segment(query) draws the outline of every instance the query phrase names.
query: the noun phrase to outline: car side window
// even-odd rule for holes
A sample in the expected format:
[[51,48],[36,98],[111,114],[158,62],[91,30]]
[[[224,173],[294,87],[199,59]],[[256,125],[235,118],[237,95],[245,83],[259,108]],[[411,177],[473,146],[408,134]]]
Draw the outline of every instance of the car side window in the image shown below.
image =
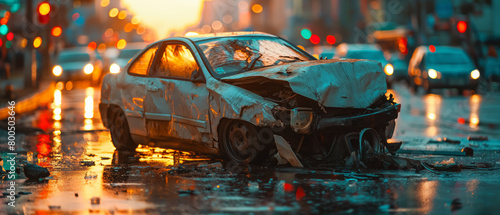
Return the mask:
[[156,52],[159,46],[156,44],[144,52],[139,56],[137,60],[135,60],[128,70],[130,74],[143,75],[147,75],[149,69],[153,61]]
[[192,72],[200,69],[191,51],[185,45],[179,44],[167,44],[164,49],[160,51],[159,56],[158,63],[155,70],[155,76],[163,77],[168,78],[172,78],[191,79]]

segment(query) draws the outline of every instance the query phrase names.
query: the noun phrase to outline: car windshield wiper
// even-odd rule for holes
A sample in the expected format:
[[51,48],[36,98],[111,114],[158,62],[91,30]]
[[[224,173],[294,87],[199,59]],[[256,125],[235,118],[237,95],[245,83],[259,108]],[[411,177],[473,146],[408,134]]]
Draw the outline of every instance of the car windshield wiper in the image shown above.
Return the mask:
[[260,55],[255,58],[251,60],[251,62],[244,67],[239,71],[238,72],[238,73],[251,70],[254,68],[255,64],[257,61],[258,60],[262,57],[262,54],[259,53],[259,54]]

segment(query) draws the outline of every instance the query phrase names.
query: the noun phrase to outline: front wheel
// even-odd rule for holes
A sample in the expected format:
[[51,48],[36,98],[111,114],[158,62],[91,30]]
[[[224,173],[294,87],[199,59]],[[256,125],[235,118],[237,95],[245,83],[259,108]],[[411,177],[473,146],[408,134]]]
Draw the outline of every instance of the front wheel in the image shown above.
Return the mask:
[[264,137],[259,137],[259,132],[255,126],[247,122],[236,120],[232,120],[225,123],[221,128],[221,148],[230,159],[239,163],[255,163],[264,161],[269,153],[269,149],[273,138],[268,134],[264,134]]
[[138,144],[134,143],[134,141],[132,140],[127,120],[124,114],[121,110],[117,108],[114,112],[111,117],[110,131],[113,144],[117,150],[122,150],[133,151],[137,148]]
[[423,87],[426,94],[430,94],[432,91],[432,87],[431,87],[429,82],[426,80],[425,82],[424,80]]

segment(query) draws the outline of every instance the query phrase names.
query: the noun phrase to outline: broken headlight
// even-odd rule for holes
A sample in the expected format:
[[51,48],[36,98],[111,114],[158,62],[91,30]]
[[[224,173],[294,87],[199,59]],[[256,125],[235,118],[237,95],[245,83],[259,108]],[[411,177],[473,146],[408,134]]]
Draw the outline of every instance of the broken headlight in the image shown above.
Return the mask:
[[312,127],[313,121],[313,112],[311,108],[296,108],[291,110],[290,117],[290,125],[295,132],[303,134],[308,133],[310,132]]

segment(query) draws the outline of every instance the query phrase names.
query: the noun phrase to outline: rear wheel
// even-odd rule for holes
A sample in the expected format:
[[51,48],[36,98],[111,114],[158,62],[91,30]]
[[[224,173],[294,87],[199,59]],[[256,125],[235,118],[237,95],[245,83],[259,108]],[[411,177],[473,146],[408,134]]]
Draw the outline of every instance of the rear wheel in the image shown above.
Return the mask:
[[[255,126],[247,122],[236,120],[232,120],[224,123],[220,129],[221,139],[221,148],[230,159],[239,163],[252,163],[261,162],[265,160],[269,152],[269,143],[266,143],[259,140],[259,133]],[[269,140],[269,138],[260,138],[265,140]],[[268,142],[272,142],[272,138],[271,141],[265,141]]]
[[122,110],[117,108],[113,112],[112,116],[110,116],[110,131],[113,144],[117,150],[122,150],[133,151],[137,148],[138,144],[137,144],[132,140],[127,120]]

